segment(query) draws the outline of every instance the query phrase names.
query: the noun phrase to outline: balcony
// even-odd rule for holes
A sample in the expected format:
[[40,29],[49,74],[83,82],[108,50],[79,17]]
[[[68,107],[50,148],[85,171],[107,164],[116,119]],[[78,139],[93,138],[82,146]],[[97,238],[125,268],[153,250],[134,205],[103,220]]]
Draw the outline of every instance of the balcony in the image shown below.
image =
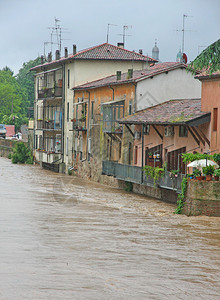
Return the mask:
[[81,119],[76,120],[78,119],[74,119],[72,120],[73,124],[73,130],[78,131],[87,131],[86,120],[87,119],[79,120]]
[[117,101],[112,101],[107,103],[103,103],[102,105],[103,109],[103,132],[110,134],[121,134],[124,132],[122,131],[123,127],[116,121],[124,117],[124,100],[119,100]]
[[181,184],[182,180],[185,176],[184,174],[180,174],[176,177],[172,178],[171,173],[167,171],[165,172],[165,176],[160,178],[160,179],[155,182],[152,178],[146,178],[146,176],[144,172],[141,167],[134,166],[122,164],[112,161],[103,161],[102,164],[102,174],[104,175],[113,176],[117,179],[126,181],[134,183],[141,184],[152,187],[157,186],[161,188],[170,189],[171,189],[179,193],[181,192]]
[[49,88],[45,87],[38,90],[38,99],[44,99],[51,98],[62,97],[62,87]]

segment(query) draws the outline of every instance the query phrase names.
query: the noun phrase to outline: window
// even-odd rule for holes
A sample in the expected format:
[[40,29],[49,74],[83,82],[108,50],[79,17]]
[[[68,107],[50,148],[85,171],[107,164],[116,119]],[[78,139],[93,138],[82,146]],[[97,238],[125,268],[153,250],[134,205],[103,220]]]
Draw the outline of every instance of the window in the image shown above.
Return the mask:
[[68,88],[70,88],[70,70],[68,68]]
[[213,131],[217,131],[218,116],[218,108],[214,108],[213,111]]
[[129,142],[128,155],[128,164],[131,165],[132,151],[132,144],[133,143]]
[[94,117],[94,102],[92,102],[91,105],[91,119],[95,118]]
[[179,137],[187,137],[188,135],[188,130],[186,126],[181,125],[180,127],[179,125]]
[[66,141],[66,156],[68,156],[68,148],[69,138],[67,136]]
[[69,121],[69,101],[67,104],[67,121]]
[[138,148],[136,145],[135,147],[134,160],[134,164],[137,164],[138,156]]
[[38,135],[35,135],[35,149],[38,149]]
[[132,100],[130,100],[129,103],[129,115],[133,114],[132,113]]

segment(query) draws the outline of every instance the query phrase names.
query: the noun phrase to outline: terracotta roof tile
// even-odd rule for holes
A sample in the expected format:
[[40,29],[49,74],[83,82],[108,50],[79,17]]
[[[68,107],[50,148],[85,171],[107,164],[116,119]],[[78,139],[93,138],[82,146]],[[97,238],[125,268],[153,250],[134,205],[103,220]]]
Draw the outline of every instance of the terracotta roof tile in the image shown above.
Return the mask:
[[187,99],[185,100],[171,100],[161,104],[145,109],[123,119],[119,121],[119,123],[136,124],[146,123],[149,124],[169,124],[178,125],[187,123],[193,120],[211,114],[209,113],[201,111],[201,99]]
[[130,60],[147,62],[151,62],[153,63],[158,61],[150,57],[125,49],[106,43],[100,45],[89,48],[78,52],[74,55],[72,54],[67,57],[63,57],[58,60],[54,60],[32,68],[31,70],[35,70],[43,66],[43,67],[51,65],[56,64],[62,63],[69,60]]
[[89,82],[85,84],[76,87],[73,89],[78,90],[87,88],[95,88],[108,85],[111,84],[119,84],[132,82],[144,79],[150,77],[179,68],[185,68],[188,66],[187,65],[177,62],[163,62],[165,63],[160,63],[153,66],[149,69],[141,70],[137,70],[133,71],[133,77],[129,79],[127,79],[128,77],[128,73],[125,73],[121,74],[121,80],[117,80],[117,76],[116,75],[112,75],[95,81]]

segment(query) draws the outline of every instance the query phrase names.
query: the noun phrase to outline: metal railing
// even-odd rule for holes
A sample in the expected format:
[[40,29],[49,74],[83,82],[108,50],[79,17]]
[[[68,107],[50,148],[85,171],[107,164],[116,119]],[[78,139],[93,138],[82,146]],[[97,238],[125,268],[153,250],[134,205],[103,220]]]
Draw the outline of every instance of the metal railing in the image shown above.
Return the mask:
[[50,98],[57,97],[62,97],[62,87],[56,87],[52,88],[45,88],[38,90],[38,99]]
[[73,121],[73,130],[75,130],[82,131],[87,130],[86,121],[87,120],[82,120],[76,119],[74,120]]
[[182,192],[181,191],[181,185],[182,179],[186,176],[183,174],[178,174],[177,177],[173,176],[170,171],[169,173],[167,170],[162,178],[161,176],[158,180],[154,181],[154,179],[150,177],[147,178],[142,168],[140,167],[122,164],[117,163],[119,162],[109,161],[103,161],[102,164],[102,174],[104,175],[113,176],[118,179],[134,183],[143,184],[147,186],[155,187],[156,186],[162,188],[175,190],[178,193]]

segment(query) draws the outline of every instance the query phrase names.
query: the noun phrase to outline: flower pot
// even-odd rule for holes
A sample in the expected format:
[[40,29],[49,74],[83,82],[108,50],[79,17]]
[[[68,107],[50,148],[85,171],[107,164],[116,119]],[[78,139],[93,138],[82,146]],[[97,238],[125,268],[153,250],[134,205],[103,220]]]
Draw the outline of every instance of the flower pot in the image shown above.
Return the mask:
[[214,176],[214,180],[217,181],[219,181],[219,176]]
[[196,176],[196,180],[197,180],[201,181],[203,176]]
[[212,175],[206,175],[206,181],[211,181],[212,179]]

